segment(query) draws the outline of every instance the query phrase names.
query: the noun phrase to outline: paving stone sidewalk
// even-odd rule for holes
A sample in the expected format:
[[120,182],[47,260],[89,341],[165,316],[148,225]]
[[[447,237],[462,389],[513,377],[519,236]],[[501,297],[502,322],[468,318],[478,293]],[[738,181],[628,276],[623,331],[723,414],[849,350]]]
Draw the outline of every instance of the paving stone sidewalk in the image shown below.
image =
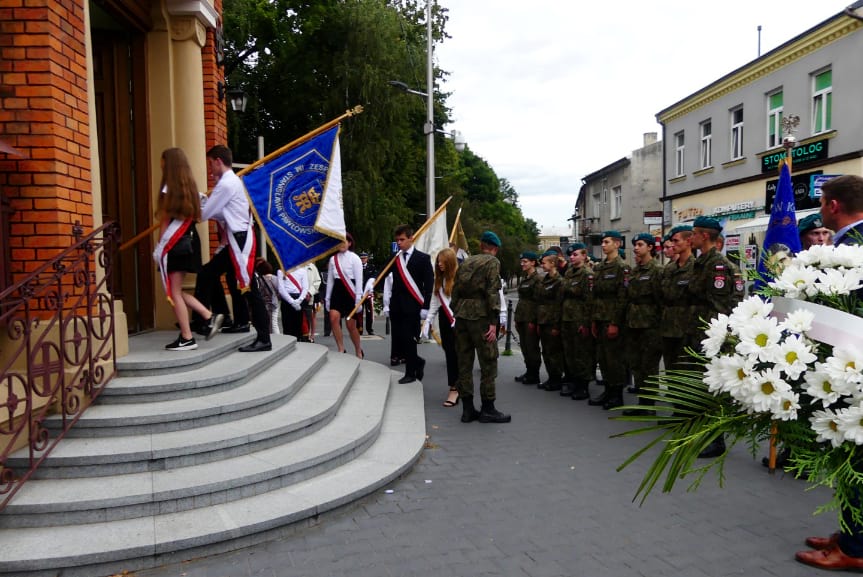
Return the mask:
[[[804,483],[778,473],[773,477],[740,445],[727,460],[725,488],[720,488],[712,472],[697,492],[687,492],[685,483],[671,494],[654,493],[643,506],[631,501],[647,463],[643,462],[617,473],[615,469],[648,438],[610,439],[611,435],[634,425],[608,420],[609,412],[513,382],[524,367],[519,353],[500,358],[497,407],[514,415],[512,424],[460,424],[461,405],[450,410],[441,406],[447,390],[443,355],[437,344],[421,344],[419,353],[428,360],[424,385],[428,433],[427,449],[411,472],[382,490],[344,509],[321,516],[316,525],[288,531],[281,538],[241,550],[138,572],[137,577],[329,577],[430,576],[631,577],[811,576],[818,571],[796,563],[792,557],[807,535],[827,535],[836,529],[835,514],[813,515],[814,509],[830,497],[824,490],[807,491]],[[367,359],[388,364],[390,340],[368,336],[362,340]],[[335,348],[331,338],[319,337],[317,341]],[[381,320],[374,327],[379,335],[385,331]]]

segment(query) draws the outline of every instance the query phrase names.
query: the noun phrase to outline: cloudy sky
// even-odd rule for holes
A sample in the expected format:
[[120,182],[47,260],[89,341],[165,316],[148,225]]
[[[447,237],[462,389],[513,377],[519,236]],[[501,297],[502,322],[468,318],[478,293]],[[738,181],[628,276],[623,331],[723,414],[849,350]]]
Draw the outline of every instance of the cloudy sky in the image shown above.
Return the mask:
[[449,99],[454,123],[447,128],[461,130],[473,152],[486,159],[500,177],[508,179],[518,192],[523,213],[543,227],[567,227],[582,177],[640,149],[645,132],[662,132],[655,119],[656,113],[757,57],[759,24],[761,28],[761,51],[765,53],[842,10],[853,0],[726,0],[722,2],[683,0],[570,2],[562,0],[436,0],[450,11],[447,31],[451,37],[436,48],[435,63],[451,75],[439,89],[452,93]]

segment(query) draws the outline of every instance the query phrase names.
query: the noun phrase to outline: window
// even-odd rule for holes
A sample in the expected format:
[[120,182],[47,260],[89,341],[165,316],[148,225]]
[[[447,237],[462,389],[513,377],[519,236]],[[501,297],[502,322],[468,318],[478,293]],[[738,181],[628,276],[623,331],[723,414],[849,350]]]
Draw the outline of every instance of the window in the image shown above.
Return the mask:
[[601,201],[599,189],[592,194],[592,215],[594,219],[599,219],[601,215]]
[[743,157],[743,108],[739,107],[730,111],[730,127],[731,125],[730,140],[731,145],[730,156],[731,160],[735,160]]
[[817,134],[823,132],[831,130],[832,126],[832,70],[826,70],[813,76],[812,122],[813,134]]
[[767,147],[772,148],[778,146],[782,143],[782,126],[783,104],[783,92],[780,90],[768,95],[767,100],[768,106],[767,129]]
[[612,190],[613,195],[613,199],[611,207],[611,219],[618,219],[622,217],[622,205],[623,201],[622,196],[622,186],[615,186]]
[[674,134],[675,154],[675,162],[674,166],[675,170],[675,176],[680,176],[684,175],[684,132],[682,131]]
[[707,168],[712,166],[712,124],[710,120],[708,120],[700,124],[701,140],[700,153],[701,167],[702,169]]

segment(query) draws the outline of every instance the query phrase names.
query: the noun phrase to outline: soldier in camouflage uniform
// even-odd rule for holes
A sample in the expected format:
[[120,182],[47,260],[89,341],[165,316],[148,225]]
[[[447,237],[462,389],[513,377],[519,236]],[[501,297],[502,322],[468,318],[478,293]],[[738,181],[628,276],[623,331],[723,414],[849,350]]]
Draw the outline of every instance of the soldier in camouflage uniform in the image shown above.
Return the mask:
[[537,256],[535,252],[526,252],[521,254],[520,263],[524,274],[518,286],[518,303],[514,314],[514,318],[526,369],[525,373],[514,378],[517,382],[521,382],[526,385],[540,385],[539,369],[542,361],[539,336],[535,322],[536,314],[536,303],[534,299],[535,287],[543,275],[536,270]]
[[[471,256],[460,265],[455,278],[451,303],[456,320],[455,327],[455,340],[458,363],[458,386],[463,405],[462,422],[467,423],[474,421],[501,423],[510,422],[512,416],[499,412],[495,407],[498,348],[496,339],[500,312],[500,264],[496,256],[501,244],[499,237],[491,231],[485,231],[481,237],[481,254]],[[474,389],[472,375],[475,354],[478,358],[481,376],[480,380],[481,410],[477,411],[473,402]]]
[[[662,268],[654,258],[656,240],[650,233],[639,233],[633,239],[633,252],[635,256],[636,265],[632,272],[627,291],[626,335],[630,357],[630,365],[636,391],[640,391],[645,384],[648,377],[659,373],[659,365],[662,354],[662,342],[659,323],[662,309]],[[623,414],[628,416],[649,414],[645,409],[627,409]],[[639,405],[653,405],[654,401],[639,397]]]
[[598,398],[589,400],[589,404],[596,406],[600,405],[606,410],[623,405],[622,393],[626,376],[626,366],[622,361],[625,345],[622,336],[626,306],[626,288],[629,282],[630,268],[620,257],[619,250],[623,242],[622,234],[615,230],[610,230],[603,233],[602,243],[603,261],[594,268],[592,320],[592,334],[596,341],[597,357],[606,389]]
[[560,391],[562,386],[563,360],[563,352],[560,331],[562,295],[562,280],[559,270],[559,257],[555,251],[549,250],[542,256],[541,265],[546,275],[535,285],[534,298],[537,304],[536,322],[542,347],[542,353],[548,375],[548,379],[537,387],[549,391]]
[[[591,292],[593,281],[593,274],[587,265],[588,259],[586,247],[583,243],[574,243],[567,248],[570,264],[563,279],[563,296],[561,330],[561,338],[563,345],[565,372],[565,383],[570,384],[570,393],[573,400],[583,400],[589,398],[588,385],[594,379],[596,362],[593,338],[591,334]],[[566,396],[566,390],[562,389],[561,395]]]
[[[691,242],[693,249],[702,251],[693,264],[692,280],[688,286],[691,305],[692,304],[687,335],[689,346],[700,351],[700,343],[705,337],[705,328],[707,323],[720,314],[730,314],[735,306],[740,302],[743,294],[743,283],[735,266],[716,249],[716,240],[721,231],[721,224],[714,218],[700,216],[694,221]],[[714,458],[725,452],[724,437],[720,436],[703,450],[699,457],[704,458]]]
[[666,370],[682,370],[686,368],[685,348],[687,344],[686,337],[690,314],[689,299],[689,285],[691,281],[694,262],[691,245],[692,227],[688,225],[677,225],[669,233],[674,252],[672,259],[663,269],[662,282],[662,314],[660,326],[660,333],[662,338],[663,362]]

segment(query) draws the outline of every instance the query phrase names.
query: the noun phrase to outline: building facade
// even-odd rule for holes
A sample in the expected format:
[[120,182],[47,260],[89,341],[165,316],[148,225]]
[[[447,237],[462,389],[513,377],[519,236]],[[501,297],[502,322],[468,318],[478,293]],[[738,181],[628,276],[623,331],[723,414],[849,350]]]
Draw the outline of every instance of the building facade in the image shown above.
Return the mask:
[[601,232],[611,229],[619,230],[627,240],[641,232],[648,232],[661,237],[661,211],[663,142],[657,140],[657,133],[645,133],[643,147],[632,152],[631,156],[622,158],[582,178],[582,186],[579,193],[573,218],[573,237],[588,245],[589,254],[600,257]]
[[[858,105],[863,88],[863,62],[859,57],[863,48],[863,21],[841,12],[680,101],[657,113],[667,145],[663,157],[664,185],[663,204],[665,228],[706,215],[719,218],[728,241],[726,251],[739,250],[745,264],[754,264],[758,244],[766,227],[778,178],[778,162],[785,156],[783,122],[799,116],[791,161],[798,218],[819,209],[819,183],[826,177],[844,174],[860,174],[863,169],[863,109]],[[859,1],[850,8],[860,10],[863,3]]]

